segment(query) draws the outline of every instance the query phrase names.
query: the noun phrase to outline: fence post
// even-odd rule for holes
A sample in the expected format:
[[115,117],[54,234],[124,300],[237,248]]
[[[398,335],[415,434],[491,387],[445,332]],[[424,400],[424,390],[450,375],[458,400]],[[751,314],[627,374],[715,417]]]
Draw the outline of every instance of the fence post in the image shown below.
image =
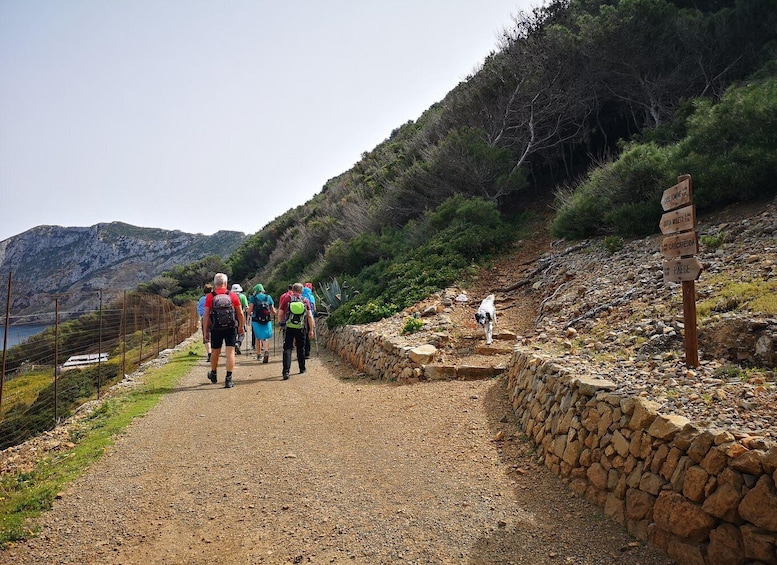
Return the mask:
[[163,321],[165,330],[164,330],[166,349],[170,349],[170,308],[168,303],[166,299],[163,299]]
[[59,296],[55,296],[55,343],[54,366],[54,425],[56,425],[58,418],[58,370],[57,372],[58,364],[58,349],[59,343],[58,338],[59,322],[58,324],[59,301]]
[[99,289],[99,311],[98,344],[98,360],[97,383],[97,398],[99,399],[101,395],[101,370],[102,348],[102,336],[103,314],[103,290]]
[[[146,302],[145,300],[141,300],[139,305],[135,306],[135,311],[141,310],[140,323],[140,342],[138,364],[139,368],[142,363],[143,355],[143,349],[145,338],[145,314]],[[137,321],[136,326],[137,328]]]
[[2,407],[3,387],[5,375],[7,342],[10,317],[10,302],[11,296],[12,274],[9,272],[8,280],[5,318],[3,344],[2,363],[2,371],[0,374],[0,415],[2,412]]
[[157,355],[159,355],[161,348],[161,337],[162,337],[161,333],[160,312],[160,304],[159,299],[157,299],[156,308],[156,320],[157,342]]
[[126,320],[127,300],[127,292],[126,289],[123,293],[122,316],[122,378],[126,373],[126,360],[127,338],[127,324]]

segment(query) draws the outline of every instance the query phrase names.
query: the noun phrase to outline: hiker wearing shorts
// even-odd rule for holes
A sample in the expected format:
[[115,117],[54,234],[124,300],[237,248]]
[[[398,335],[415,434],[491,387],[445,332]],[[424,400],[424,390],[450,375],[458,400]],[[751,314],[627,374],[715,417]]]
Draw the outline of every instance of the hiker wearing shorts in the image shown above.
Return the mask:
[[[217,383],[217,369],[221,348],[225,346],[226,360],[226,367],[225,388],[233,388],[232,374],[235,364],[235,346],[237,339],[245,334],[245,319],[240,300],[237,294],[229,292],[227,288],[227,274],[217,273],[214,278],[214,289],[212,293],[206,296],[204,318],[203,339],[211,344],[211,369],[208,374],[208,379],[213,383]],[[218,297],[225,294],[231,300],[227,301],[223,298]]]

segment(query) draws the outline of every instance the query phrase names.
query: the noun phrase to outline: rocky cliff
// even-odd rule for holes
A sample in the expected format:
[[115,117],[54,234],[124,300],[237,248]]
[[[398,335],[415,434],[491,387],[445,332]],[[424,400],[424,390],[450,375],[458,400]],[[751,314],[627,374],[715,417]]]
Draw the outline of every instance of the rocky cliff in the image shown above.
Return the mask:
[[[0,264],[1,288],[6,289],[8,274],[12,272],[11,313],[14,318],[29,317],[41,312],[51,313],[54,309],[54,296],[60,296],[60,312],[77,312],[93,309],[99,301],[99,289],[114,294],[121,291],[134,289],[140,282],[147,282],[174,266],[187,264],[211,255],[228,256],[246,236],[241,232],[221,231],[209,236],[151,228],[143,228],[117,222],[81,227],[39,226],[0,242]],[[5,292],[0,301],[5,306]]]

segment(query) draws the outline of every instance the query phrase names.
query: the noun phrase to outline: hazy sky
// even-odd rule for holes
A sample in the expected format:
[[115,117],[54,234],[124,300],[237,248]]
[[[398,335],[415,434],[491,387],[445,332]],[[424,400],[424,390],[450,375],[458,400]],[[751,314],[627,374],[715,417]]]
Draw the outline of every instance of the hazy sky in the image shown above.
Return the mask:
[[318,194],[326,181],[351,168],[362,155],[387,138],[393,129],[419,116],[475,70],[497,46],[498,36],[517,12],[542,3],[536,0],[151,0],[0,0],[0,241],[38,225],[89,226],[100,222],[121,221],[135,225],[209,234],[225,228],[253,234],[281,214]]

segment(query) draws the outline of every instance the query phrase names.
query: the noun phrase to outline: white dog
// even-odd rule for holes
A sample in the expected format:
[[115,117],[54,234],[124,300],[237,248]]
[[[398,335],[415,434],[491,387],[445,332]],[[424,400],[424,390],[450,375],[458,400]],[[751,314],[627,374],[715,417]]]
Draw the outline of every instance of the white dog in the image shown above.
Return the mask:
[[485,329],[486,343],[489,346],[492,342],[492,334],[494,325],[496,322],[496,311],[494,303],[495,299],[495,294],[490,294],[482,301],[474,317],[477,323]]

